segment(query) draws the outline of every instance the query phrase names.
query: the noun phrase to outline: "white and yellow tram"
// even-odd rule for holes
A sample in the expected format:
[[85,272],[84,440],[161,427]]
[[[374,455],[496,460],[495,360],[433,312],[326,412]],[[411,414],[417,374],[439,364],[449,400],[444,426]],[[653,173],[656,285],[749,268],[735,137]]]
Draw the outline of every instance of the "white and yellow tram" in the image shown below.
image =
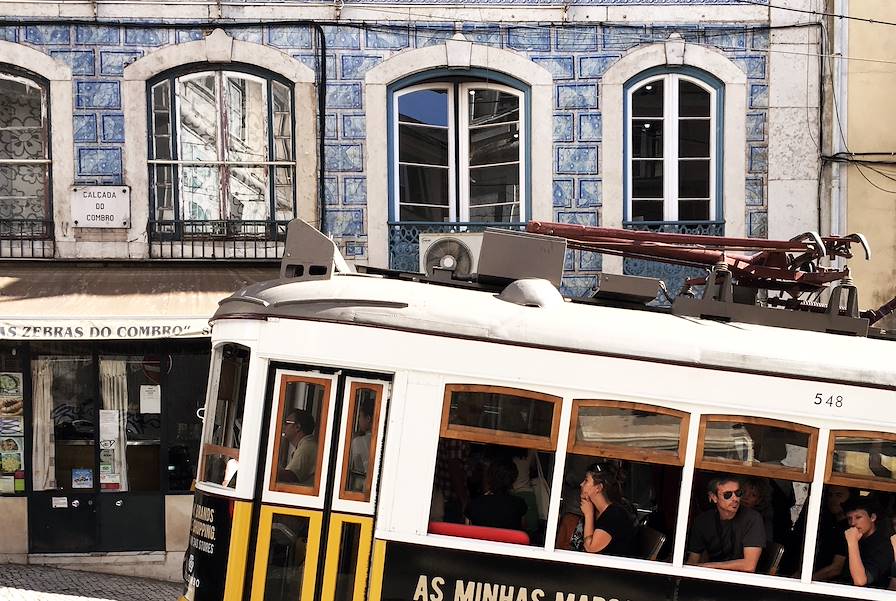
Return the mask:
[[[837,484],[887,500],[896,487],[896,341],[733,323],[569,302],[546,280],[520,280],[497,293],[380,276],[340,272],[337,259],[298,268],[302,276],[252,286],[223,301],[213,321],[213,358],[189,549],[184,563],[188,601],[263,600],[322,601],[620,601],[856,598],[889,600],[896,592],[812,580],[824,490]],[[705,502],[704,482],[718,472],[761,478],[792,495],[787,544],[771,543],[756,574],[685,565],[688,523]],[[445,499],[439,488],[441,452],[450,444],[466,446],[468,465],[506,447],[537,463],[529,475],[549,492],[535,527],[516,535],[447,523]],[[635,557],[617,557],[566,550],[557,533],[583,467],[596,457],[615,462],[626,475],[625,491],[641,518],[641,544]],[[310,415],[314,423],[301,439],[294,433]],[[301,455],[305,473],[295,471]]]

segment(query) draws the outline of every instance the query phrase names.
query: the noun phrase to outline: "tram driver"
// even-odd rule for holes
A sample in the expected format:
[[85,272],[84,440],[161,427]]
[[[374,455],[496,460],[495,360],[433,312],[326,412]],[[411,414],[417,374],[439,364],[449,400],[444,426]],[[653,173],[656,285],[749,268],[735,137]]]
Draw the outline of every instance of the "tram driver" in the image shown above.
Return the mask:
[[712,478],[708,485],[708,497],[714,507],[698,515],[692,524],[687,545],[687,564],[754,573],[766,542],[766,535],[762,516],[756,511],[740,504],[743,491],[739,478],[730,475]]
[[287,461],[286,466],[278,471],[278,481],[288,483],[294,483],[300,486],[314,486],[315,472],[317,461],[317,443],[314,436],[315,422],[311,414],[304,410],[294,410],[287,415],[283,425],[284,444],[288,445]]

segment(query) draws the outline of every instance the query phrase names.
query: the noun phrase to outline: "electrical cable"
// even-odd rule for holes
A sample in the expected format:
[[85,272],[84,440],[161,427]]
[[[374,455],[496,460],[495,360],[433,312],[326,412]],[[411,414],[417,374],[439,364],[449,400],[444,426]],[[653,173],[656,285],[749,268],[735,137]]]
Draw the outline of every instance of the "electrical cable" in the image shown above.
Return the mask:
[[813,15],[817,16],[828,17],[851,20],[875,24],[891,26],[896,26],[896,22],[865,18],[833,13],[775,5],[770,2],[765,2],[761,0],[735,0],[736,2],[764,7],[771,9],[794,12]]

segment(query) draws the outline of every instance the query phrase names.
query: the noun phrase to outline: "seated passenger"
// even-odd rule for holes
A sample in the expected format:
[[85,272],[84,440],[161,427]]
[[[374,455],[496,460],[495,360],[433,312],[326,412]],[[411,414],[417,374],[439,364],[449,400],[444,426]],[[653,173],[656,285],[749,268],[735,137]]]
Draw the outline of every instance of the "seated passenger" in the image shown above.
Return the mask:
[[633,517],[625,507],[619,478],[615,467],[607,463],[595,463],[587,468],[584,479],[581,484],[580,506],[583,516],[579,527],[573,535],[571,546],[575,550],[612,555],[627,556],[634,556],[635,532]]
[[844,533],[847,545],[847,560],[848,572],[854,585],[885,589],[889,584],[891,568],[894,561],[894,551],[883,523],[879,527],[877,523],[879,512],[867,498],[858,497],[848,502],[844,508],[850,527]]
[[843,534],[849,525],[842,506],[852,497],[852,490],[846,487],[833,485],[826,487],[824,497],[824,506],[819,521],[819,530],[817,538],[815,565],[816,570],[813,576],[813,580],[820,581],[841,581],[846,563],[847,551],[845,538]]
[[743,481],[743,495],[741,499],[741,504],[745,507],[753,509],[759,513],[762,518],[766,536],[766,544],[773,542],[773,514],[771,503],[772,488],[767,478],[750,477]]
[[278,481],[288,483],[294,483],[300,486],[314,486],[317,460],[317,442],[313,434],[315,427],[314,419],[309,412],[302,410],[297,410],[289,412],[284,421],[282,432],[285,439],[282,443],[288,445],[287,454],[288,459],[285,468],[278,470]]
[[523,530],[523,519],[527,512],[527,506],[525,501],[511,493],[511,488],[517,477],[517,468],[509,458],[495,458],[488,466],[484,480],[485,492],[471,501],[465,512],[467,523],[474,525],[519,530]]
[[742,489],[739,479],[733,476],[722,476],[711,479],[708,486],[709,501],[716,506],[700,514],[694,519],[687,543],[687,564],[746,572],[754,572],[766,542],[766,535],[761,516],[755,510],[741,506]]

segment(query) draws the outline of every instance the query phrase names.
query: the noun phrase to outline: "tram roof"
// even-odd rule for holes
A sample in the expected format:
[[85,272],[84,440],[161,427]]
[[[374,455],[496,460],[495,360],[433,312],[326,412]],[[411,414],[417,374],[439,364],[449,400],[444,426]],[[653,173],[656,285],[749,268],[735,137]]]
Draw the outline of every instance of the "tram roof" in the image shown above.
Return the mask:
[[[648,359],[666,362],[783,375],[896,389],[896,375],[892,341],[677,316],[666,313],[568,302],[547,280],[520,280],[500,294],[368,275],[340,274],[326,280],[281,279],[252,285],[221,301],[213,320],[241,317],[302,319],[381,327],[571,351]],[[533,300],[542,306],[528,306],[522,303]]]

